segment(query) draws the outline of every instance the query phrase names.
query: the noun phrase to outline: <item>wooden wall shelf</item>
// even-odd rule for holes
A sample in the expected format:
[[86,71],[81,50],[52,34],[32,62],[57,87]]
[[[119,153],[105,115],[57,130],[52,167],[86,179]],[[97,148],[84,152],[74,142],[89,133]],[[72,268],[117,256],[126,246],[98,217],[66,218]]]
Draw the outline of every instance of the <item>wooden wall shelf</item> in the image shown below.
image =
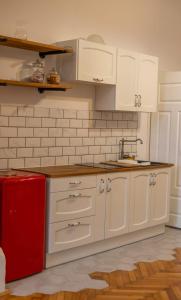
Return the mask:
[[57,84],[39,83],[30,82],[18,81],[14,80],[0,79],[0,86],[15,86],[22,87],[37,88],[40,93],[42,93],[45,91],[67,91],[65,90],[70,89],[73,87],[69,84],[64,82],[59,83],[61,84]]
[[40,57],[43,58],[47,55],[61,54],[64,53],[73,53],[73,51],[71,47],[58,47],[55,45],[53,45],[45,44],[33,41],[20,39],[15,38],[2,35],[0,35],[0,45],[10,47],[16,48],[33,51],[38,52],[39,52]]

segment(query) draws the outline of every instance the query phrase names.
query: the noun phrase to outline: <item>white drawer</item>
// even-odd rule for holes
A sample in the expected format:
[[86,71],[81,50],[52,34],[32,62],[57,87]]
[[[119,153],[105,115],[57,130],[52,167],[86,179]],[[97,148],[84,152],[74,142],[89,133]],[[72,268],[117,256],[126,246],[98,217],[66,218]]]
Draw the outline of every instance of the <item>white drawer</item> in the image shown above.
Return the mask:
[[50,192],[67,191],[71,190],[80,189],[91,188],[96,187],[96,176],[75,176],[73,177],[55,178],[48,179],[47,182],[48,188],[48,192]]
[[87,216],[95,215],[96,188],[92,188],[94,189],[89,189],[69,191],[62,192],[52,193],[48,196],[48,223],[52,223],[62,221],[73,219],[80,218]]
[[75,219],[71,221],[66,221],[57,223],[49,224],[48,241],[48,253],[52,253],[83,245],[94,241],[94,234],[95,228],[94,221],[94,217],[84,217],[86,218]]

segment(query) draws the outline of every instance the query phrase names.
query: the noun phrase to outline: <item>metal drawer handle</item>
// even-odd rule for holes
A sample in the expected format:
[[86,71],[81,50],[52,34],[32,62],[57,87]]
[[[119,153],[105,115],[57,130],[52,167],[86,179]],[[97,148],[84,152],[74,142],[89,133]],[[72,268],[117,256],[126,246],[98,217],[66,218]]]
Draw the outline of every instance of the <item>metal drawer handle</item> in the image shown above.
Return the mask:
[[69,182],[69,184],[74,185],[78,185],[82,183],[81,181],[71,181],[73,182]]
[[93,80],[97,82],[98,81],[100,80],[97,78],[93,78]]
[[107,181],[107,192],[110,192],[112,190],[111,186],[111,182],[112,182],[110,178],[108,178]]
[[141,101],[142,98],[141,95],[138,95],[138,107],[141,107],[142,104]]
[[75,193],[77,194],[69,194],[69,198],[76,198],[81,196],[83,194],[79,193]]
[[104,183],[104,179],[101,179],[99,185],[99,192],[102,193],[104,192],[104,187],[105,189],[104,185],[105,181]]
[[69,222],[68,227],[73,227],[78,226],[82,223],[79,222],[75,222],[77,223],[70,223]]

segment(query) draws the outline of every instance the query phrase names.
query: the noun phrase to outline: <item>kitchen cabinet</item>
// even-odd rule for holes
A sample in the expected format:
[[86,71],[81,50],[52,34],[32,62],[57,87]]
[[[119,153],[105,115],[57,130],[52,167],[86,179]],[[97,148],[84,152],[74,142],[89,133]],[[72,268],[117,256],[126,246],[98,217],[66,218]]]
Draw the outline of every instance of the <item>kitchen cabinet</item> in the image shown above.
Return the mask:
[[131,188],[130,203],[130,208],[129,213],[130,211],[129,227],[129,231],[133,231],[145,228],[149,226],[150,218],[150,180],[151,180],[150,176],[150,172],[148,172],[142,171],[144,172],[137,171],[139,172],[134,172],[131,177],[130,188]]
[[118,49],[117,54],[117,75],[116,86],[106,86],[105,88],[100,85],[96,86],[96,103],[95,105],[97,110],[111,110],[130,111],[134,111],[153,112],[157,110],[158,79],[158,58],[151,56],[128,51],[124,50]]
[[96,43],[82,39],[73,40],[62,42],[57,43],[58,46],[62,46],[65,45],[72,48],[75,54],[66,56],[64,56],[63,60],[57,57],[57,68],[62,70],[61,71],[64,80],[65,79],[71,81],[76,81],[76,80],[85,82],[107,84],[116,84],[116,48],[107,45]]
[[151,217],[150,224],[152,226],[157,225],[163,223],[167,223],[169,219],[169,200],[170,186],[169,171],[167,170],[160,170],[158,171],[154,171],[153,176],[151,188],[151,201],[150,205],[151,213],[150,219]]
[[161,224],[168,222],[169,208],[169,172],[168,168],[163,170],[155,171],[151,173],[147,171],[141,171],[133,173],[131,177],[131,185],[130,208],[129,231],[134,231]]
[[129,193],[129,174],[127,173],[118,173],[114,174],[110,174],[107,178],[106,191],[106,205],[105,228],[105,238],[108,238],[120,235],[128,232],[128,215]]

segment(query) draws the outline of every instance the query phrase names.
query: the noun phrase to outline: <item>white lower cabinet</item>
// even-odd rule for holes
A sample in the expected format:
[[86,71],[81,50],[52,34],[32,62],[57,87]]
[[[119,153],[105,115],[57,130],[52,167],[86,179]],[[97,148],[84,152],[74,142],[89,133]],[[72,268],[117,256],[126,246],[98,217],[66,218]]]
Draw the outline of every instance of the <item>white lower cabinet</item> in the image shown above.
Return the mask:
[[139,172],[133,172],[131,175],[131,179],[130,188],[131,190],[130,197],[129,218],[130,216],[129,223],[129,231],[133,231],[145,228],[149,226],[150,218],[150,172],[143,172],[137,171]]
[[130,211],[129,228],[130,232],[165,223],[168,221],[169,209],[169,173],[169,169],[162,169],[158,171],[153,170],[153,172],[143,171],[136,172],[132,172],[131,181]]
[[170,185],[170,181],[169,170],[165,169],[161,169],[163,170],[155,171],[154,169],[153,178],[153,182],[151,188],[151,202],[150,206],[151,212],[151,219],[150,226],[158,225],[163,223],[167,223],[169,219],[169,201]]
[[[76,247],[82,246],[87,244],[120,236],[132,232],[154,226],[167,223],[168,219],[169,203],[170,168],[159,169],[109,173],[109,174],[93,176],[84,176],[78,178],[54,179],[50,179],[48,193],[47,197],[48,201],[47,238],[47,252],[51,254]],[[72,189],[72,183],[78,187]]]
[[106,206],[105,229],[105,238],[108,238],[120,235],[128,232],[128,215],[129,193],[129,174],[127,173],[114,173],[116,174],[111,174],[107,177],[106,192]]

